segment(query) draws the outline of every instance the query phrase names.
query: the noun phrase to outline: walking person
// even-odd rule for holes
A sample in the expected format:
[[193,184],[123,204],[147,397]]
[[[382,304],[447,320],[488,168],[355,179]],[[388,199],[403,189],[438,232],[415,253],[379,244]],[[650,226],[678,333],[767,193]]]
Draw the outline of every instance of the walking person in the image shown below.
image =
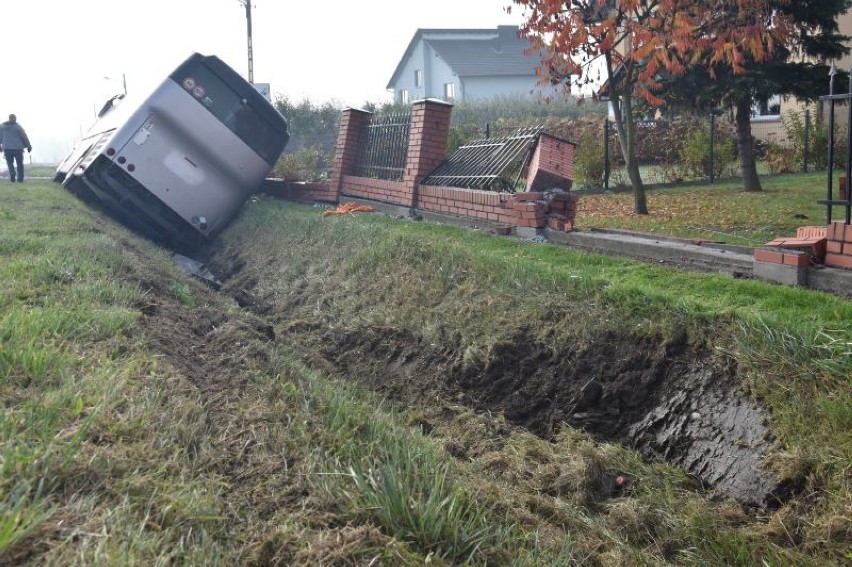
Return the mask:
[[15,114],[10,114],[8,121],[0,124],[0,151],[3,151],[9,172],[11,182],[23,182],[24,178],[24,173],[23,150],[25,149],[31,153],[32,148],[26,132],[21,125],[17,123],[17,119]]

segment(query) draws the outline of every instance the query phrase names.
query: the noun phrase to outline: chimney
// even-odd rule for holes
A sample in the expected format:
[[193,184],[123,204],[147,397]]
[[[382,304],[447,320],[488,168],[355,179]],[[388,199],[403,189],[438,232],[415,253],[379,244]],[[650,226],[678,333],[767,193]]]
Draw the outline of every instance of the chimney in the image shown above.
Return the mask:
[[504,47],[514,44],[518,40],[519,32],[519,27],[510,25],[501,25],[497,27],[498,36],[497,47],[497,52],[502,52]]

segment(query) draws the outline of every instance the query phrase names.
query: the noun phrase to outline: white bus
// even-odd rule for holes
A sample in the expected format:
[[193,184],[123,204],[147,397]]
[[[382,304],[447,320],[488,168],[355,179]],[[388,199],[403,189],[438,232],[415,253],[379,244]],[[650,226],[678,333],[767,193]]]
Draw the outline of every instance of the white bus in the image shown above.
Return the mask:
[[178,248],[194,248],[214,238],[233,218],[270,172],[289,139],[288,122],[256,89],[219,58],[194,53],[178,67],[141,104],[121,95],[110,100],[100,112],[98,121],[59,166],[54,179],[86,201],[102,205],[123,223],[154,240]]

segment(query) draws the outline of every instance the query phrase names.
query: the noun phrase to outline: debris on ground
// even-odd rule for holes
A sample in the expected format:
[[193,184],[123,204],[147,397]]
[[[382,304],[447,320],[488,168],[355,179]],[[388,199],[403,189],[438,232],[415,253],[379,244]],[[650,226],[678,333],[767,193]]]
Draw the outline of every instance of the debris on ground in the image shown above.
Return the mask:
[[323,217],[334,215],[340,215],[358,212],[373,212],[374,208],[368,205],[359,204],[352,202],[347,202],[341,204],[333,210],[327,210],[322,213]]
[[178,253],[174,253],[173,256],[179,267],[187,273],[204,281],[216,290],[220,289],[222,283],[208,267],[204,263]]

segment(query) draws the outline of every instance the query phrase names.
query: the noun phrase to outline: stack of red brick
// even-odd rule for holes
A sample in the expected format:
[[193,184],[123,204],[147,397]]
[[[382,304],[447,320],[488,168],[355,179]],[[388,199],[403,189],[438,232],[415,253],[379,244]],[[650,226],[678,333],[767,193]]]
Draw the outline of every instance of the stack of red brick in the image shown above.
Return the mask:
[[799,227],[795,238],[777,238],[769,242],[765,246],[754,250],[754,257],[757,261],[805,267],[812,265],[823,264],[828,266],[852,269],[852,226],[840,221],[836,221],[826,226]]
[[549,205],[547,211],[547,226],[552,229],[567,232],[572,232],[574,228],[574,222],[578,198],[576,194],[560,192],[548,193],[549,201]]
[[795,238],[777,238],[767,243],[764,248],[755,249],[754,256],[757,261],[805,267],[815,264],[823,264],[826,251],[826,227],[799,227]]
[[515,216],[514,225],[522,227],[530,227],[539,228],[544,226],[547,218],[546,209],[543,193],[539,192],[529,192],[515,194],[509,204],[511,209],[515,211]]
[[515,226],[539,228],[548,227],[558,231],[572,232],[574,228],[574,221],[576,213],[577,195],[562,191],[548,191],[546,192],[530,192],[515,194],[510,206],[516,213]]

